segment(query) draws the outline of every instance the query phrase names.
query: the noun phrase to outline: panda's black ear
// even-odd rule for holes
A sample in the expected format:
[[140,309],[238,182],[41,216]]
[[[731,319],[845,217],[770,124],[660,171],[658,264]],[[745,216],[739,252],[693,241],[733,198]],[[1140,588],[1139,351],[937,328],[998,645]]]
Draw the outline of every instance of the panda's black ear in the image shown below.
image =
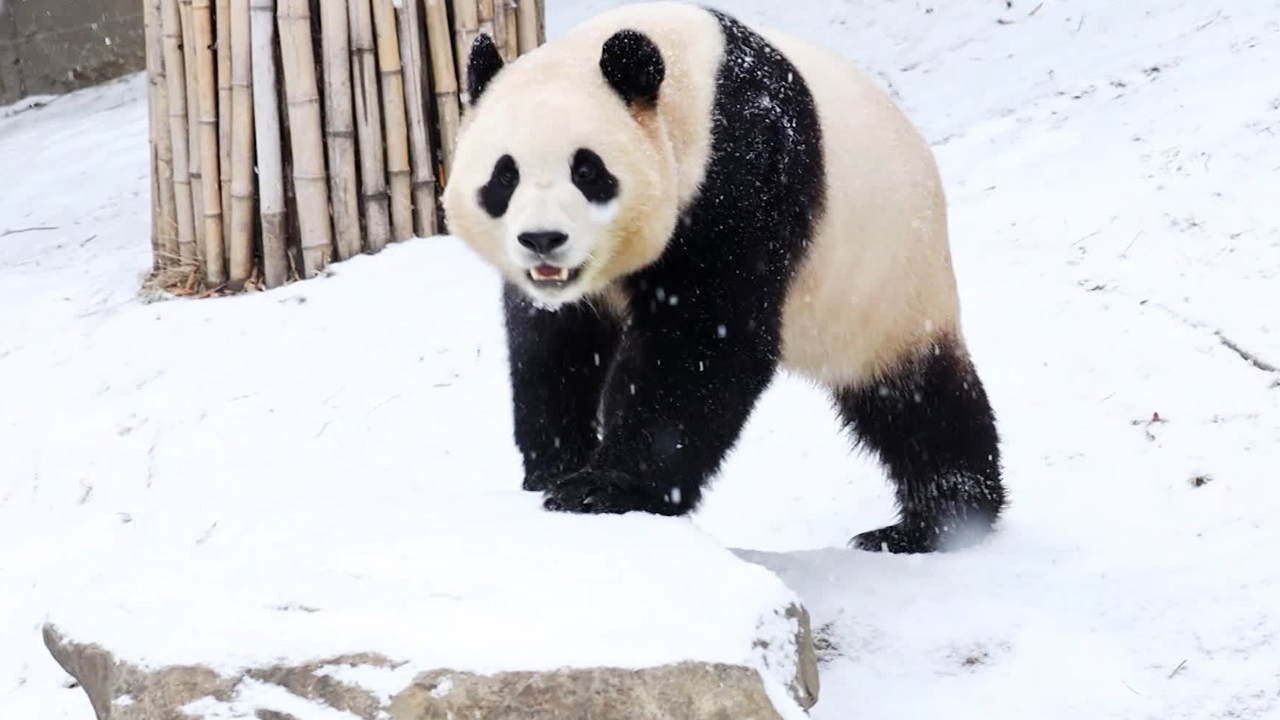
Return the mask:
[[656,103],[660,86],[665,77],[665,65],[660,51],[650,38],[637,30],[623,29],[614,34],[603,44],[600,66],[606,80],[628,105],[638,104],[646,108]]
[[470,104],[474,105],[478,100],[493,77],[504,67],[504,63],[493,41],[489,35],[481,33],[475,38],[471,46],[467,70],[467,88]]

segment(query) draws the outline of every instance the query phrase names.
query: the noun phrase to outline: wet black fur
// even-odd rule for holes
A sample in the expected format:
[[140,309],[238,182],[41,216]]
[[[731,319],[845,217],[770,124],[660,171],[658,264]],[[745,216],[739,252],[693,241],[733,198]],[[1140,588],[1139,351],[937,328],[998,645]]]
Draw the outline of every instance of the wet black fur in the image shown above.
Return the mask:
[[[824,170],[820,128],[813,99],[798,70],[759,36],[727,15],[715,12],[726,38],[725,58],[718,75],[710,157],[701,194],[682,217],[659,261],[622,280],[631,304],[626,327],[586,302],[552,311],[539,309],[512,286],[505,291],[516,441],[525,461],[525,488],[545,491],[548,509],[577,512],[623,512],[638,510],[675,516],[693,510],[779,366],[782,306],[824,204]],[[953,516],[992,520],[1000,502],[994,423],[980,386],[966,360],[940,345],[940,353],[908,367],[876,386],[837,393],[841,412],[865,444],[878,451],[899,488],[904,524],[858,536],[859,546],[897,551],[935,550],[940,536],[930,530]],[[614,47],[645,47],[633,38]],[[983,491],[973,491],[967,482],[976,476]]]
[[982,538],[1003,508],[1006,499],[1000,478],[999,440],[994,417],[985,390],[968,356],[947,336],[883,377],[860,388],[845,388],[834,394],[841,418],[863,446],[877,454],[894,484],[900,518],[897,524],[855,536],[853,544],[861,549],[918,552],[941,548],[958,549]]
[[649,108],[657,102],[660,86],[665,77],[665,64],[658,48],[646,35],[633,30],[621,30],[609,38],[603,46],[599,65],[606,80],[628,105],[635,104]]
[[543,490],[551,481],[584,467],[597,446],[597,414],[603,382],[622,333],[618,323],[586,303],[565,306],[555,313],[533,307],[520,290],[507,283],[503,290],[513,398],[515,441],[524,458],[526,490]]
[[488,84],[497,73],[504,67],[504,63],[492,39],[488,34],[480,33],[473,41],[469,51],[467,73],[467,88],[470,104],[474,105],[481,97]]

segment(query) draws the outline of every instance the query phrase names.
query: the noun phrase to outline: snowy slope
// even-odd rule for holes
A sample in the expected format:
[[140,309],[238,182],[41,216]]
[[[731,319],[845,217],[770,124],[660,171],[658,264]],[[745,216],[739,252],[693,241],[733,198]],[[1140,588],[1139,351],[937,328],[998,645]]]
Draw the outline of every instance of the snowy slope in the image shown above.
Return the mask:
[[[744,557],[776,571],[809,605],[827,655],[816,720],[912,718],[1267,718],[1280,716],[1280,375],[1257,367],[1280,362],[1280,6],[1258,0],[1219,6],[1162,0],[982,3],[721,1],[726,10],[828,42],[858,61],[894,92],[935,145],[951,197],[954,246],[968,337],[1001,421],[1012,504],[1000,534],[980,548],[949,556],[895,557],[845,551],[844,540],[893,517],[887,489],[876,466],[849,451],[821,394],[788,378],[771,388],[695,523]],[[159,546],[193,558],[266,526],[286,537],[338,524],[376,534],[385,508],[465,508],[492,501],[507,518],[537,509],[518,484],[492,275],[450,239],[419,240],[338,266],[333,276],[263,294],[210,301],[143,304],[134,293],[149,263],[144,84],[137,78],[58,99],[42,109],[0,109],[0,114],[0,598],[0,719],[89,718],[91,710],[39,644],[38,625],[66,593],[132,555]],[[550,0],[550,34],[615,2]]]

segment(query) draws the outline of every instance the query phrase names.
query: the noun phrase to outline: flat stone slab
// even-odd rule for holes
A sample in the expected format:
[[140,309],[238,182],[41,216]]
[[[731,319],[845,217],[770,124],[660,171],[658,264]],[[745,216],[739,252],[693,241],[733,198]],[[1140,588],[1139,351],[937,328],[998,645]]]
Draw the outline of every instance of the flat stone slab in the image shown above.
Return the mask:
[[461,504],[455,513],[390,514],[375,532],[338,528],[315,537],[243,529],[193,550],[147,550],[88,580],[84,589],[51,608],[43,635],[54,657],[85,688],[100,720],[310,720],[486,718],[628,720],[792,720],[817,701],[818,682],[806,611],[775,575],[730,553],[686,520],[640,515],[589,517],[541,513],[508,513],[520,526],[495,529]]

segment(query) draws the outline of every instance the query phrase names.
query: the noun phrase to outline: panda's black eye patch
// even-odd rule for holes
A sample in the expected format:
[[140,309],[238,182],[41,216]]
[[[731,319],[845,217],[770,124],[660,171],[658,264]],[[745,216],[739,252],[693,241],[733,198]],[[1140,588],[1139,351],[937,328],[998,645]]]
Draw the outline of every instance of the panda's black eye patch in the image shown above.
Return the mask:
[[495,164],[488,182],[478,190],[478,201],[488,214],[495,218],[501,217],[506,211],[512,196],[519,183],[520,177],[519,171],[514,159],[508,154],[504,154]]
[[589,201],[596,203],[605,203],[617,196],[618,181],[608,170],[600,156],[591,150],[583,148],[575,152],[571,165],[572,182]]

